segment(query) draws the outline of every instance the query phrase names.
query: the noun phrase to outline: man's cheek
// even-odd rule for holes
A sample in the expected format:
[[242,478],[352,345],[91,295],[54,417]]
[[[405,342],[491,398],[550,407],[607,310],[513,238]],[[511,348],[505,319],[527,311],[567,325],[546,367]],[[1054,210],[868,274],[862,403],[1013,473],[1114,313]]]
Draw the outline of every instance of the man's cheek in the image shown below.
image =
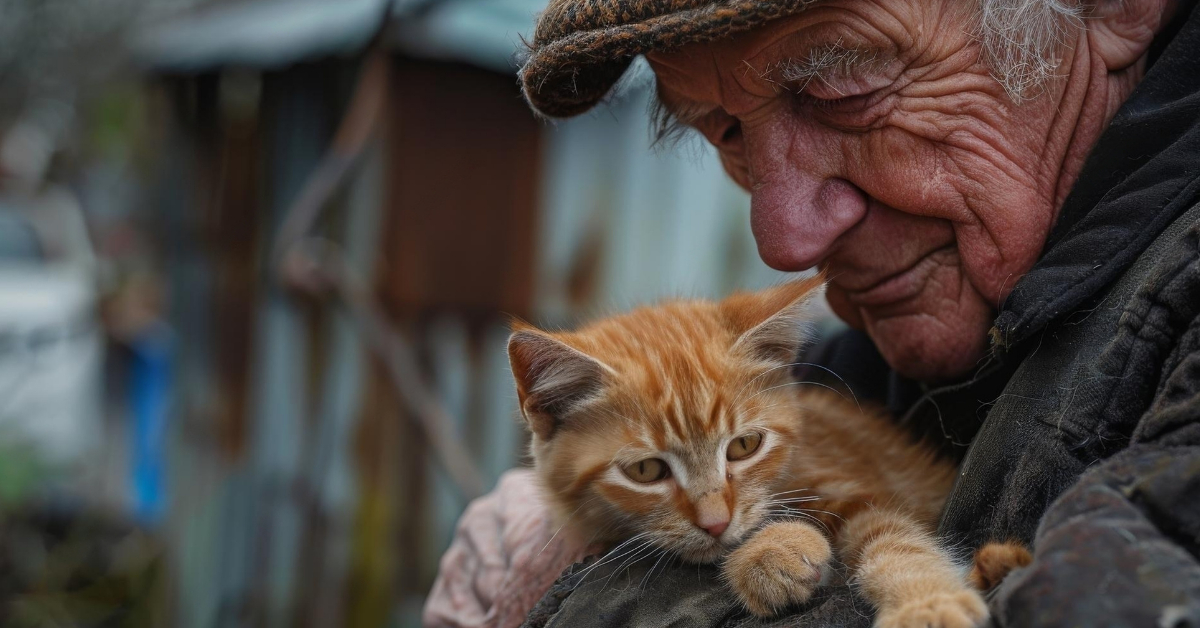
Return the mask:
[[[975,221],[966,199],[986,197],[989,182],[1010,186],[1016,183],[1027,184],[1028,177],[1014,157],[1017,151],[1000,139],[992,125],[1003,121],[987,105],[976,103],[974,99],[962,99],[962,108],[912,109],[896,108],[879,127],[861,135],[847,137],[853,144],[847,152],[852,155],[847,160],[848,174],[873,196],[892,206],[917,214],[959,222]],[[1002,171],[1001,181],[994,181]]]
[[963,198],[955,181],[956,168],[941,146],[927,139],[897,127],[885,127],[856,138],[858,143],[850,151],[846,162],[846,178],[875,199],[888,206],[913,215],[951,220],[965,219]]

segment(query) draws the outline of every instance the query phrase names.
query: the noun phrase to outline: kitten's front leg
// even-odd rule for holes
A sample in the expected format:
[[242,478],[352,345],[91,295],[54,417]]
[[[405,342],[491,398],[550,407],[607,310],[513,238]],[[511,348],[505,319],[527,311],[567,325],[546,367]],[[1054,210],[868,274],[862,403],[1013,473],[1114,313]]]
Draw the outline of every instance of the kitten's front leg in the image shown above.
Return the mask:
[[979,593],[970,586],[961,572],[926,530],[908,515],[893,511],[872,508],[859,512],[847,520],[839,537],[840,553],[854,571],[865,597],[877,607],[876,628],[971,628],[982,623],[988,616],[987,606]]
[[807,523],[786,521],[769,524],[729,554],[723,566],[723,575],[742,602],[755,616],[768,617],[790,605],[804,602],[809,598],[820,580],[822,567],[830,560],[832,549],[826,537],[819,531]]

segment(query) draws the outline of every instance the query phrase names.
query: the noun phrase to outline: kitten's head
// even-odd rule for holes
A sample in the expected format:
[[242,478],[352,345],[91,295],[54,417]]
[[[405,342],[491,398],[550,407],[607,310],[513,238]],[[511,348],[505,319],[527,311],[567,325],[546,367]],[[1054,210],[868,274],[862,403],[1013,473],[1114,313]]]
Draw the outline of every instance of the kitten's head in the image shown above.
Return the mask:
[[518,323],[509,342],[509,354],[522,412],[533,434],[532,450],[539,476],[557,513],[586,539],[609,542],[642,534],[657,545],[694,562],[711,562],[746,536],[767,515],[769,498],[787,481],[800,413],[789,378],[789,367],[806,338],[806,306],[820,291],[820,278],[794,281],[759,293],[734,295],[720,302],[673,302],[606,319],[574,332],[548,333]]

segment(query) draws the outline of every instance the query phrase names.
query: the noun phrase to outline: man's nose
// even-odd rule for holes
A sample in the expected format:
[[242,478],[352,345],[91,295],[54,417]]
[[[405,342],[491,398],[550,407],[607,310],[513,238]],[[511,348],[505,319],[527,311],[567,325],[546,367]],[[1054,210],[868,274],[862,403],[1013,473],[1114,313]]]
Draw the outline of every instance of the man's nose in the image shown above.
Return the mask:
[[813,267],[828,255],[838,238],[865,217],[868,198],[858,187],[836,175],[840,156],[832,155],[835,147],[812,131],[785,124],[768,124],[746,135],[746,147],[753,180],[751,211],[751,224],[761,258],[771,267],[785,271],[798,271]]
[[696,503],[696,525],[713,537],[718,538],[723,533],[730,523],[730,514],[722,491],[714,491],[700,497]]

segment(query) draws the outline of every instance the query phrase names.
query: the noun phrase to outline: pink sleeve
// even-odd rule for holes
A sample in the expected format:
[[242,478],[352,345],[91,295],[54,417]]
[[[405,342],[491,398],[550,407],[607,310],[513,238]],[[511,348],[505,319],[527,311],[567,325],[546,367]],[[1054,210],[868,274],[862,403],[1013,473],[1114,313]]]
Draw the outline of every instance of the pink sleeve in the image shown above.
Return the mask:
[[584,549],[561,534],[555,536],[549,509],[542,502],[533,472],[526,469],[505,472],[494,491],[472,502],[459,520],[454,538],[440,562],[439,572],[424,608],[423,622],[426,627],[479,628],[516,628],[565,568],[583,557]]

